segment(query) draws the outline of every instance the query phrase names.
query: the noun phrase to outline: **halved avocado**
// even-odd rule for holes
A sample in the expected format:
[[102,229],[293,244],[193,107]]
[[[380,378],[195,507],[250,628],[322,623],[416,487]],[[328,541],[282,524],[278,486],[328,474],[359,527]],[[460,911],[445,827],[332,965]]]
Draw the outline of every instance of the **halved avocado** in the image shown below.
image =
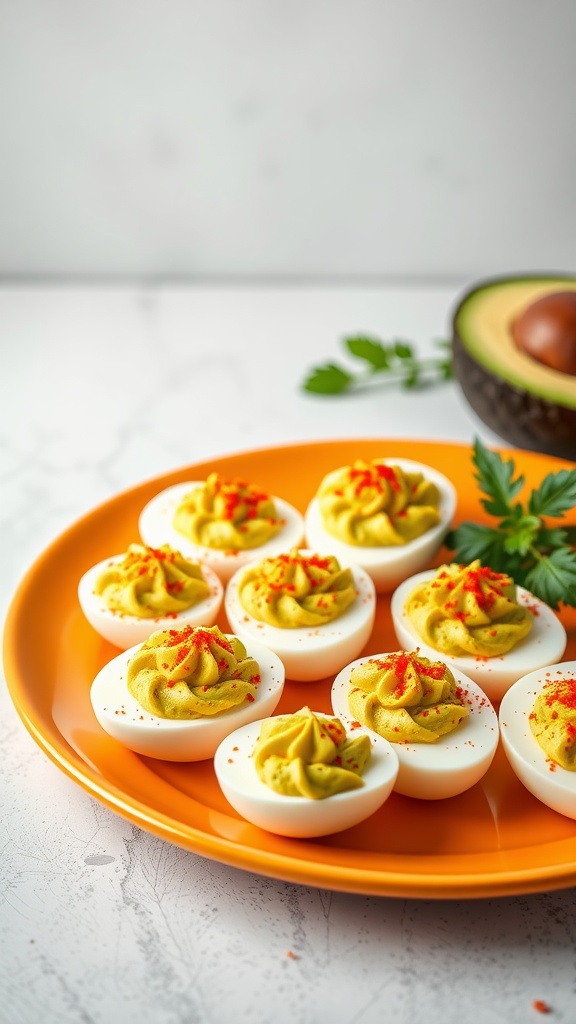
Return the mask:
[[[518,343],[518,326],[534,322],[540,307],[554,308],[555,296],[563,296],[558,304],[572,307],[572,293],[576,293],[576,277],[557,275],[533,275],[521,277],[502,277],[479,282],[462,297],[453,315],[453,348],[455,376],[468,402],[483,422],[504,439],[519,447],[542,452],[576,461],[576,375],[551,367],[523,350]],[[539,301],[548,296],[551,300],[546,304]]]

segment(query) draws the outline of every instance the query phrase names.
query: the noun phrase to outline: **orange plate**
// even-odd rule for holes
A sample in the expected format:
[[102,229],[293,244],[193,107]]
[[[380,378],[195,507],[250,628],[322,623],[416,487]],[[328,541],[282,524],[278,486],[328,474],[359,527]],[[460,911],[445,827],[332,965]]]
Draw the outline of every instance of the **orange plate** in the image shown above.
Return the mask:
[[[237,454],[190,466],[116,496],[74,524],[45,551],[23,580],[12,602],[5,629],[5,668],[12,699],[28,730],[47,755],[78,784],[106,805],[143,828],[205,857],[288,881],[358,893],[433,898],[477,897],[531,892],[570,886],[576,882],[576,822],[551,811],[528,793],[512,773],[500,748],[485,779],[460,797],[433,803],[395,795],[365,823],[336,835],[313,841],[282,838],[258,829],[236,816],[221,793],[210,762],[183,765],[143,758],[127,750],[101,730],[91,710],[89,688],[98,669],[117,652],[90,628],[77,605],[77,582],[88,567],[136,540],[139,510],[158,490],[182,480],[204,478],[210,470],[252,481],[304,510],[324,473],[357,458],[408,457],[437,468],[453,480],[459,493],[458,520],[484,518],[468,446],[371,439],[301,444]],[[313,684],[288,683],[278,711],[285,714],[306,705],[330,713],[330,678]],[[507,451],[532,488],[547,474],[569,464],[537,454]],[[382,597],[367,654],[397,648],[390,621],[388,597]],[[561,613],[570,637],[565,659],[576,659],[576,614],[570,608]],[[29,622],[34,622],[34,643],[30,642]]]

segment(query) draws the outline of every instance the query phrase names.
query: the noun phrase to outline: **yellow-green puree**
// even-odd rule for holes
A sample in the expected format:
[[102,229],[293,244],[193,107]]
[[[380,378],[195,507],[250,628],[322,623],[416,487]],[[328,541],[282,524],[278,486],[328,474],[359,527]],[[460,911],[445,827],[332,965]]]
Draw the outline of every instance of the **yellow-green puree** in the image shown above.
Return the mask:
[[94,593],[101,597],[108,610],[145,619],[178,613],[195,605],[208,597],[210,588],[204,577],[201,567],[187,559],[167,545],[155,548],[138,544],[131,544],[122,560],[112,562],[99,574],[94,587]]
[[351,569],[341,569],[338,560],[334,556],[304,555],[294,550],[289,553],[266,559],[250,567],[243,573],[238,586],[238,595],[241,605],[248,614],[257,620],[282,629],[317,626],[332,621],[342,614],[355,600],[356,592]]
[[349,738],[339,719],[313,713],[307,706],[294,714],[269,718],[262,723],[258,740],[253,753],[256,770],[261,780],[274,791],[283,795],[322,799],[338,793],[363,786],[362,774],[371,756],[371,740],[364,734]]
[[322,481],[317,493],[318,504],[324,527],[329,534],[350,545],[387,547],[403,545],[422,535],[440,522],[439,504],[440,496],[437,487],[419,472],[407,472],[382,460],[365,461],[357,460],[354,464],[331,472]]
[[548,681],[536,698],[532,711],[529,716],[529,721],[532,732],[537,741],[546,754],[552,761],[568,771],[576,771],[576,680],[572,677],[562,677]]
[[441,653],[453,656],[471,655],[482,657],[492,657],[506,654],[530,632],[533,620],[531,612],[517,601],[516,586],[510,576],[483,567],[478,559],[466,567],[455,563],[441,566],[432,578],[416,586],[407,599],[404,609],[420,638],[428,645]]
[[367,726],[391,742],[416,743],[434,743],[442,736],[452,732],[468,715],[468,710],[452,673],[444,663],[432,661],[419,655],[418,651],[411,653],[400,651],[369,660],[353,668],[350,675],[348,700],[350,711],[359,722]]
[[260,680],[260,670],[257,662],[247,655],[246,648],[237,637],[224,635],[217,626],[207,627],[186,626],[182,629],[160,630],[152,634],[128,662],[127,683],[129,691],[142,707],[152,714],[165,718],[187,720],[216,715],[254,700]]
[[174,514],[173,525],[176,530],[196,544],[210,548],[227,551],[247,550],[261,546],[277,534],[283,525],[272,497],[248,483],[241,481],[226,481],[215,472],[210,474],[204,483],[200,484],[183,497]]

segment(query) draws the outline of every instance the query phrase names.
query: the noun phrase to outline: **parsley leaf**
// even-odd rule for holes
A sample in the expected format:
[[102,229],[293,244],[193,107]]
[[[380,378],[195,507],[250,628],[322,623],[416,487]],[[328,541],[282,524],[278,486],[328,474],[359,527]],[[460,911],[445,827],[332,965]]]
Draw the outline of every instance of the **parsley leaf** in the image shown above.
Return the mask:
[[365,363],[364,372],[354,372],[332,362],[314,368],[302,384],[304,390],[315,394],[330,395],[341,394],[373,380],[378,374],[388,383],[398,383],[404,388],[413,388],[449,380],[453,377],[451,342],[444,340],[434,343],[444,350],[438,357],[423,359],[417,356],[412,345],[401,339],[387,344],[378,339],[363,335],[354,335],[344,339],[344,347],[349,355]]
[[336,394],[341,393],[347,389],[352,379],[350,375],[344,371],[339,366],[332,364],[327,364],[313,370],[306,382],[304,386],[307,391],[319,394]]
[[561,470],[556,473],[551,473],[546,476],[538,489],[532,492],[529,501],[529,510],[533,515],[557,517],[576,505],[576,475],[575,471]]
[[489,500],[482,500],[481,504],[491,514],[497,516],[505,516],[511,511],[513,499],[523,486],[525,479],[521,476],[513,480],[514,464],[512,460],[504,462],[500,455],[483,447],[477,438],[474,443],[473,461],[479,471],[474,475],[479,484],[481,490],[488,495]]
[[467,565],[476,559],[497,572],[505,572],[515,581],[555,609],[562,603],[576,607],[576,526],[550,525],[543,517],[562,519],[564,513],[576,505],[576,470],[562,470],[547,475],[538,488],[532,490],[526,505],[516,499],[524,484],[523,475],[516,476],[513,459],[504,460],[499,453],[487,450],[477,438],[474,443],[472,459],[477,471],[475,475],[480,491],[488,497],[481,499],[482,506],[496,521],[495,526],[468,522],[460,524],[446,536],[445,545],[455,552],[455,560]]
[[504,548],[507,553],[517,553],[520,555],[526,555],[537,541],[541,525],[540,519],[536,516],[531,516],[523,515],[520,508],[519,515],[512,517],[507,521],[505,520],[502,524],[504,528],[509,527],[504,540]]
[[402,360],[414,360],[414,352],[412,346],[405,342],[399,341],[395,341],[393,347],[395,356]]
[[557,609],[561,600],[568,605],[576,606],[576,552],[568,547],[559,547],[546,556],[539,558],[526,574],[526,586],[530,591],[538,596],[553,608]]
[[538,535],[539,541],[539,549],[544,552],[557,548],[570,545],[570,528],[563,528],[559,527],[549,528],[541,527]]
[[450,549],[456,551],[456,560],[466,565],[477,559],[497,572],[501,571],[506,559],[504,548],[504,537],[497,534],[491,526],[471,522],[461,524],[448,533],[444,543]]
[[383,345],[380,341],[362,336],[346,338],[344,344],[350,353],[350,354],[366,361],[376,370],[383,370],[389,368],[390,362],[391,351]]

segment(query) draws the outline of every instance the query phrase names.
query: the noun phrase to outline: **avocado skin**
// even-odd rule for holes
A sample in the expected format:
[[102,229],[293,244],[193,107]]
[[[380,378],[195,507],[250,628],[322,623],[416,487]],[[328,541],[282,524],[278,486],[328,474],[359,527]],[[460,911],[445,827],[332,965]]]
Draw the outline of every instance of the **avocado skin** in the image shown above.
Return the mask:
[[454,375],[468,403],[481,420],[498,435],[515,446],[566,459],[576,462],[576,411],[545,400],[531,392],[520,389],[491,373],[477,363],[469,354],[458,335],[454,332],[453,343]]
[[542,278],[554,278],[558,281],[575,279],[564,274],[537,274],[484,279],[468,289],[458,303],[453,315],[452,339],[454,376],[469,405],[483,422],[498,435],[516,447],[527,449],[576,462],[576,410],[545,399],[536,392],[515,386],[479,364],[469,352],[458,332],[456,324],[461,307],[476,290],[516,280],[538,280]]

